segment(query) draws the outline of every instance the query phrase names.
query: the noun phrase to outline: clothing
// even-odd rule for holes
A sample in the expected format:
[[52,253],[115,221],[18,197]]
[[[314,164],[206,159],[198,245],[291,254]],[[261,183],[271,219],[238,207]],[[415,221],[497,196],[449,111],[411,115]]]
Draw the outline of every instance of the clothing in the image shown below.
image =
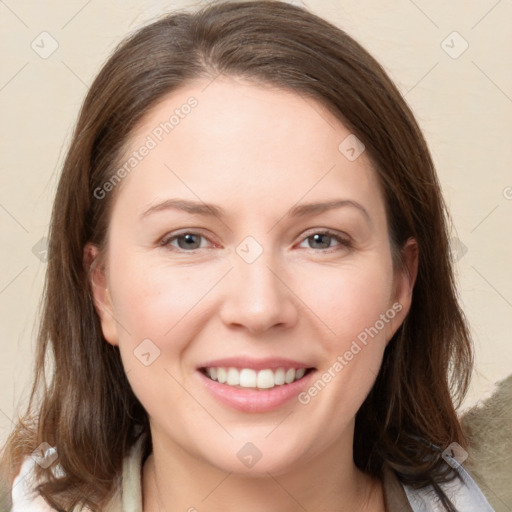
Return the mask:
[[[132,448],[130,455],[124,458],[121,484],[103,512],[142,512],[142,491],[141,487],[143,460],[143,437]],[[431,488],[415,490],[401,483],[390,469],[386,467],[383,477],[383,484],[386,507],[389,512],[444,512]],[[441,486],[459,512],[494,512],[475,482],[462,466],[454,464],[464,482],[456,479],[449,483]],[[13,507],[10,512],[56,512],[44,500],[41,496],[32,496],[30,490],[34,488],[32,469],[35,463],[31,457],[27,457],[24,461],[20,471],[13,483],[12,492]],[[56,475],[63,473],[58,467],[54,472]],[[86,508],[79,512],[87,512]]]

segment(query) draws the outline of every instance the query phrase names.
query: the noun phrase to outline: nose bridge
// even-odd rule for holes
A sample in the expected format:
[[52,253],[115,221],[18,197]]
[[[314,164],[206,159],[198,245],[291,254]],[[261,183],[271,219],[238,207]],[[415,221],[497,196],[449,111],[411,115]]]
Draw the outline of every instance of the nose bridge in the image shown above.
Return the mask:
[[233,262],[234,268],[231,277],[230,295],[224,309],[224,322],[244,325],[252,331],[265,330],[277,324],[289,324],[295,320],[296,316],[295,308],[290,296],[290,290],[285,286],[279,273],[281,265],[278,257],[271,247],[266,247],[252,236],[248,236],[236,247]]

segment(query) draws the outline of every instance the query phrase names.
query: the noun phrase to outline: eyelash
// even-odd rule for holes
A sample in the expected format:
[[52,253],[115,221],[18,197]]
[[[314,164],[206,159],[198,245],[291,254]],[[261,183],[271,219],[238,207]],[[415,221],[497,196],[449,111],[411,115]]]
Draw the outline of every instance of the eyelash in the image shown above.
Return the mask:
[[[184,232],[163,237],[159,243],[159,245],[179,253],[191,253],[193,254],[197,251],[201,250],[203,248],[199,248],[188,250],[181,249],[170,245],[171,242],[187,235],[195,235],[207,239],[207,237],[200,233],[192,231],[184,231]],[[352,244],[351,240],[344,238],[339,234],[330,230],[327,229],[315,231],[302,238],[301,244],[302,243],[317,234],[329,236],[337,241],[341,247],[347,249],[352,248]],[[329,248],[322,249],[308,248],[308,249],[316,252],[331,253],[339,249],[328,247]]]

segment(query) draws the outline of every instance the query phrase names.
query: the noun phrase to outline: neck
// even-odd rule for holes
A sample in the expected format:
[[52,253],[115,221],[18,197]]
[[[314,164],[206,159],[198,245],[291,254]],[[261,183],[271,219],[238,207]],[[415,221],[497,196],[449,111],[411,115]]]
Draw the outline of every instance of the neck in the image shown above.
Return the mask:
[[145,462],[142,473],[143,512],[172,512],[179,510],[194,512],[206,509],[210,512],[222,512],[240,510],[247,512],[260,512],[263,504],[266,512],[296,512],[298,508],[312,512],[327,510],[357,512],[361,511],[384,512],[385,508],[381,482],[359,471],[353,462],[351,449],[347,455],[343,441],[339,446],[331,446],[322,454],[296,466],[292,470],[278,474],[267,472],[259,477],[225,471],[191,455],[172,443],[161,444],[153,441],[153,451]]

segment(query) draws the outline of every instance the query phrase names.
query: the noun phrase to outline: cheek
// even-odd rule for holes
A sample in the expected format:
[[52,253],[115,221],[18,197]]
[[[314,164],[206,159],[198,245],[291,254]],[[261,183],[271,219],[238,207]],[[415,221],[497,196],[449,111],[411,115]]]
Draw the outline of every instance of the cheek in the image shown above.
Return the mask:
[[390,303],[392,280],[391,267],[375,259],[374,264],[357,267],[343,268],[336,272],[316,272],[316,278],[331,276],[325,287],[312,287],[309,295],[313,310],[329,329],[324,336],[317,338],[323,352],[322,365],[318,369],[318,379],[299,399],[300,404],[316,409],[318,418],[330,417],[330,432],[334,435],[345,427],[348,419],[353,418],[369,392],[379,371],[388,336],[389,322],[396,315]]
[[339,268],[317,266],[309,272],[302,270],[301,275],[300,297],[306,305],[328,329],[329,335],[325,339],[333,339],[332,343],[340,348],[345,344],[355,338],[366,329],[374,325],[389,308],[392,289],[392,271],[391,264],[384,259],[373,258],[366,261],[351,265],[340,265]]
[[155,264],[152,259],[142,255],[124,256],[119,265],[113,267],[110,274],[114,292],[115,315],[130,334],[133,344],[147,337],[154,340],[156,344],[162,345],[172,338],[174,348],[182,337],[175,335],[186,325],[190,326],[194,317],[201,309],[200,302],[223,273],[209,266],[171,266],[159,261]]
[[118,323],[119,347],[126,374],[133,391],[151,416],[157,416],[164,406],[177,405],[186,398],[181,388],[171,376],[175,376],[180,380],[181,371],[180,366],[183,361],[183,354],[187,349],[190,342],[201,330],[204,324],[200,317],[204,312],[204,297],[223,273],[211,268],[176,266],[165,265],[160,261],[155,265],[150,258],[138,255],[124,257],[118,266],[111,267],[110,277],[114,294],[115,316]]
[[383,259],[374,258],[371,263],[367,260],[364,265],[349,265],[335,270],[331,269],[316,270],[314,283],[319,284],[309,288],[309,299],[311,307],[323,325],[329,328],[324,336],[317,338],[323,353],[322,364],[319,370],[319,377],[322,381],[304,397],[302,404],[314,399],[321,390],[322,399],[316,402],[315,407],[320,407],[326,415],[336,409],[336,417],[333,421],[337,428],[342,428],[342,423],[356,413],[372,386],[379,371],[390,327],[389,320],[395,315],[390,303],[393,280],[391,263]]

